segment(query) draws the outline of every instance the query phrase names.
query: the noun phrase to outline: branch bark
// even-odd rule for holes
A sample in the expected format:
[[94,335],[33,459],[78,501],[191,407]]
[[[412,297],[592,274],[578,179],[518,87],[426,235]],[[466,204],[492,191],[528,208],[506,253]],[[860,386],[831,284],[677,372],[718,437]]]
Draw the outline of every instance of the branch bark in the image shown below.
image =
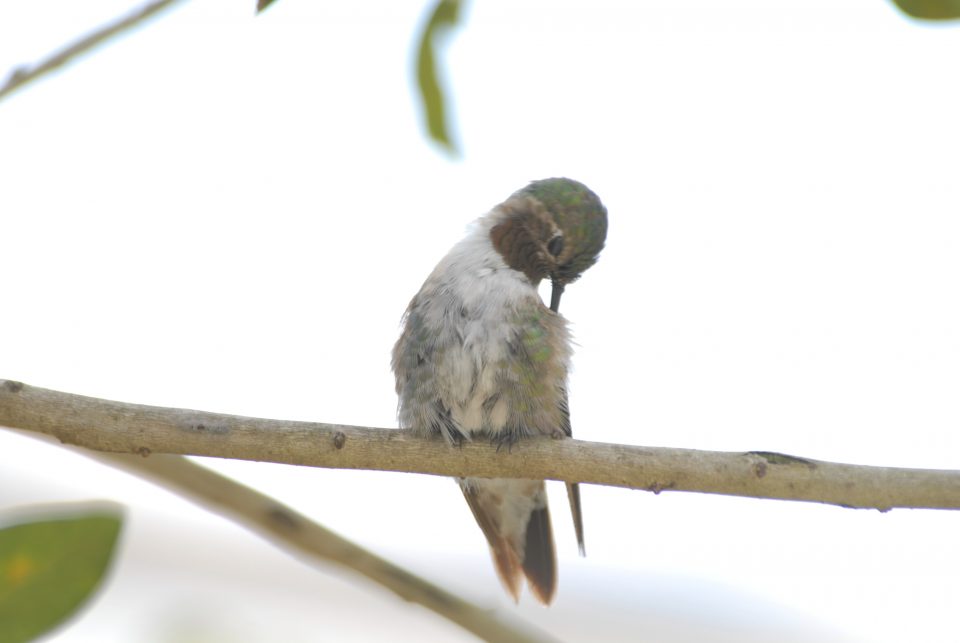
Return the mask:
[[501,451],[486,443],[469,443],[457,450],[438,440],[426,440],[399,430],[261,419],[189,410],[129,404],[48,390],[0,379],[0,425],[48,434],[64,442],[100,451],[146,455],[157,453],[218,457],[332,468],[380,470],[450,476],[505,477],[560,480],[625,487],[657,492],[669,490],[824,503],[857,508],[921,508],[960,509],[960,471],[895,468],[841,464],[764,452],[735,453],[608,444],[575,440],[529,439]]

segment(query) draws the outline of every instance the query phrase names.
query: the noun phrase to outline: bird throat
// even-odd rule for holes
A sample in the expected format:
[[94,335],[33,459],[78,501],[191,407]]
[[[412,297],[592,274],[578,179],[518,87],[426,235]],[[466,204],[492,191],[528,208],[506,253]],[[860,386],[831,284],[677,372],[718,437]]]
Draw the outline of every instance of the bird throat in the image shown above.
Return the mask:
[[551,262],[545,251],[545,241],[551,238],[557,230],[556,225],[542,204],[538,201],[529,197],[515,197],[498,206],[506,215],[503,221],[491,229],[490,236],[493,245],[509,267],[525,274],[535,287],[541,280],[550,274]]

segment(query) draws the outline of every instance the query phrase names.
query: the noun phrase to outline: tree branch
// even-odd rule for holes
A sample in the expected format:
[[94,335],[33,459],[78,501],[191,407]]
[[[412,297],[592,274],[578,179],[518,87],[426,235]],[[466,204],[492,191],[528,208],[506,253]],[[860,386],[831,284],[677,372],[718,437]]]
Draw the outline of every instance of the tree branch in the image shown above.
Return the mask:
[[849,507],[887,510],[895,507],[960,509],[960,471],[889,468],[833,463],[763,452],[735,453],[633,446],[540,438],[521,441],[508,451],[483,443],[468,443],[456,450],[439,440],[426,440],[399,430],[251,418],[198,411],[129,404],[47,390],[0,379],[0,425],[49,434],[63,442],[101,451],[139,454],[164,453],[240,459],[322,467],[394,471],[449,476],[506,477],[561,480],[643,489],[656,492],[667,490],[825,503]]
[[13,70],[6,82],[0,88],[0,100],[41,76],[55,70],[81,55],[86,53],[110,39],[134,27],[155,14],[173,5],[180,0],[156,0],[137,9],[125,16],[90,33],[38,63],[31,66],[24,65]]
[[517,643],[532,643],[552,641],[550,636],[499,611],[483,609],[464,600],[349,541],[271,498],[180,456],[156,455],[148,458],[132,455],[100,453],[87,450],[78,450],[88,457],[148,479],[177,493],[212,511],[226,516],[286,548],[351,569],[393,592],[404,600],[419,604],[448,619],[484,640]]

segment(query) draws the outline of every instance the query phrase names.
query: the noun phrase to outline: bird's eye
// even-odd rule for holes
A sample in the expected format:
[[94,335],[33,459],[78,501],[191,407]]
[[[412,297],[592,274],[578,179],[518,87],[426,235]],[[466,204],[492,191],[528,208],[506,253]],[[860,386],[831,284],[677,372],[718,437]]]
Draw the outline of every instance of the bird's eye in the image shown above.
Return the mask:
[[553,257],[558,257],[563,250],[564,246],[564,240],[562,235],[558,234],[549,240],[547,245],[547,249]]

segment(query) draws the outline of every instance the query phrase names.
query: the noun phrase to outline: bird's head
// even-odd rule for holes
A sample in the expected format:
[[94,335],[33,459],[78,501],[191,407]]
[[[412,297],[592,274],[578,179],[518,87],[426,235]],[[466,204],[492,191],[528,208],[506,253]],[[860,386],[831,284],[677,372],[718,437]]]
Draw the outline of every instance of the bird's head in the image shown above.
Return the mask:
[[596,194],[580,182],[564,178],[551,178],[533,182],[515,193],[497,208],[503,218],[490,232],[492,243],[510,267],[524,273],[535,286],[544,278],[550,278],[553,285],[551,307],[556,313],[564,287],[579,278],[583,272],[595,263],[604,244],[607,230],[607,212]]

